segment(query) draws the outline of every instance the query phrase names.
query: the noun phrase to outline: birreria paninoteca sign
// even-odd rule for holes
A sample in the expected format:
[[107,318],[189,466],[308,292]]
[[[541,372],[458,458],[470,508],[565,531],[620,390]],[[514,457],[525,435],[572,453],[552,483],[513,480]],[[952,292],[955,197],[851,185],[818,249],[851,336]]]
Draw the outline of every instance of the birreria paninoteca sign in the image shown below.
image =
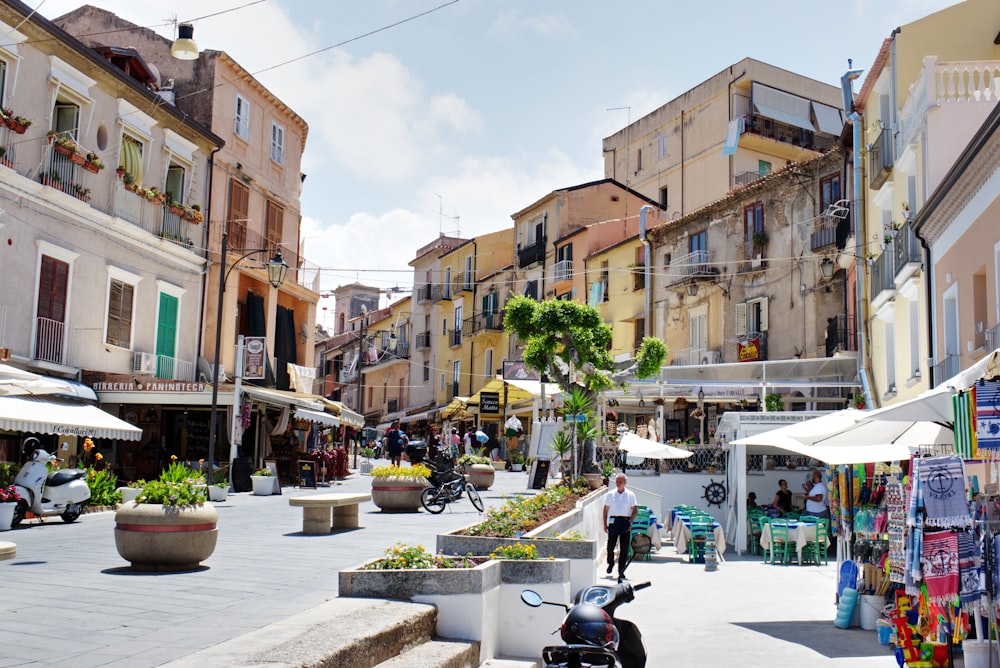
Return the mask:
[[121,380],[107,380],[94,382],[90,385],[97,392],[205,392],[206,384],[202,382],[194,382],[163,380],[137,381],[131,378],[125,378]]

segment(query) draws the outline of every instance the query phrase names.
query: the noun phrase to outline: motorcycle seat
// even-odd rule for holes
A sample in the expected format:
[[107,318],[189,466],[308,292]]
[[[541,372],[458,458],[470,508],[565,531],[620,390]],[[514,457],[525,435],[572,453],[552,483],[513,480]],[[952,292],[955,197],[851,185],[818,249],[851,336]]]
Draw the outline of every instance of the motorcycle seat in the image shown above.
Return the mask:
[[54,472],[46,479],[46,486],[57,486],[69,483],[73,481],[84,477],[85,471],[78,469],[62,469]]

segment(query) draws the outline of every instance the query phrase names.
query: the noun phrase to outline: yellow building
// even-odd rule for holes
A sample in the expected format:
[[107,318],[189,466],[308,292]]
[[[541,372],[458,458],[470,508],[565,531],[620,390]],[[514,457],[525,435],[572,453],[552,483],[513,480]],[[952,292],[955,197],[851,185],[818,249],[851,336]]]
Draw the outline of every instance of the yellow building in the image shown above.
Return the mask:
[[612,339],[611,354],[616,360],[623,361],[633,359],[645,334],[646,292],[646,247],[636,234],[629,238],[597,250],[584,258],[587,284],[588,304],[598,309],[604,322],[612,327]]
[[994,42],[1000,19],[1000,5],[992,0],[968,0],[898,28],[887,38],[866,77],[855,104],[862,117],[855,129],[863,132],[861,161],[865,172],[861,191],[864,215],[858,255],[867,260],[864,270],[865,329],[870,343],[868,360],[874,401],[879,404],[911,398],[958,371],[966,342],[953,338],[932,350],[928,345],[927,257],[912,222],[976,131],[996,105],[997,97],[991,83],[1000,66],[1000,47]]

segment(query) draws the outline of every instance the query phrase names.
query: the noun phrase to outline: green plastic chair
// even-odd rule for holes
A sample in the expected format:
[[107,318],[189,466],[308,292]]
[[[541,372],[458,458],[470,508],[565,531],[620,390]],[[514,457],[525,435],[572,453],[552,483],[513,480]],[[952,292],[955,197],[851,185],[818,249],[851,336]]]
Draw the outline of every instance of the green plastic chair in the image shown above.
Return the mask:
[[[769,562],[771,555],[771,547],[767,546],[761,545],[758,537],[756,544],[759,549],[765,563]],[[766,515],[763,515],[755,520],[758,526],[758,536],[763,533],[764,527],[769,524],[772,518],[771,518]]]
[[760,554],[761,548],[759,541],[762,532],[762,528],[759,519],[766,516],[758,509],[752,509],[759,511],[755,513],[748,511],[748,519],[747,523],[748,533],[749,550],[751,555]]
[[770,529],[771,547],[770,563],[773,565],[779,563],[783,564],[787,563],[789,554],[789,528],[787,520],[776,518],[769,522]]
[[828,548],[829,520],[825,518],[814,518],[816,521],[816,541],[807,542],[803,549],[803,558],[809,561],[813,561],[818,565],[829,564],[828,553]]
[[692,521],[689,530],[688,545],[689,563],[704,563],[707,540],[714,530],[711,523]]

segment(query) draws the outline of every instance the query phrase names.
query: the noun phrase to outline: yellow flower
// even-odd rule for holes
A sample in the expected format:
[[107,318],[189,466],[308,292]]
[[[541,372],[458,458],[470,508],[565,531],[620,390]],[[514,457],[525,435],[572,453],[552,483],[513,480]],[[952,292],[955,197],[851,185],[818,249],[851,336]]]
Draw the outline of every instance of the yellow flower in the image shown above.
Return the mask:
[[86,437],[83,443],[83,448],[87,453],[94,448],[94,444],[90,437]]
[[100,452],[96,453],[95,458],[98,461],[103,460],[103,456]]
[[175,455],[171,455],[170,459],[172,460],[170,461],[175,461],[177,460],[177,456]]

